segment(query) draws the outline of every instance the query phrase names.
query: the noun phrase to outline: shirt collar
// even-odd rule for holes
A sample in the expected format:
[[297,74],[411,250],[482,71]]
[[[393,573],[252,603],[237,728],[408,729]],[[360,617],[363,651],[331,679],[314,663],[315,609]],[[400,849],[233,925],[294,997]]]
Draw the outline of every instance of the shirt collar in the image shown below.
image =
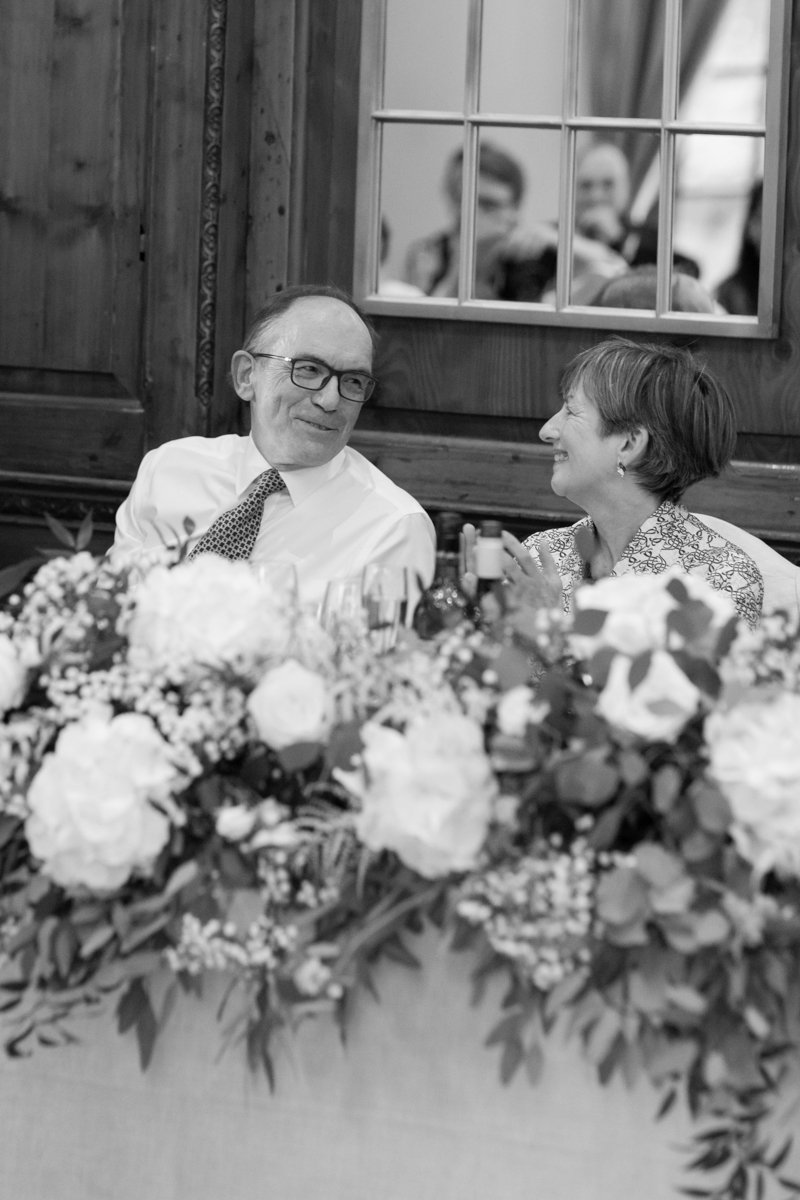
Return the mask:
[[[281,473],[292,501],[295,507],[339,473],[345,463],[346,447],[328,462],[318,466],[294,469]],[[238,496],[242,495],[255,479],[271,466],[256,447],[251,435],[248,439],[239,463],[236,482]]]

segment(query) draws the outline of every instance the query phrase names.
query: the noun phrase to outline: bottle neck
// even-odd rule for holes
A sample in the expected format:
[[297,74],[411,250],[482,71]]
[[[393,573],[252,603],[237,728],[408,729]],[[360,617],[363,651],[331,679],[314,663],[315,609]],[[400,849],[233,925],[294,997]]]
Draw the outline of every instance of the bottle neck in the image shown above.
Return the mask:
[[436,557],[435,575],[440,578],[454,579],[458,581],[460,574],[460,553],[456,550],[442,548],[437,550]]

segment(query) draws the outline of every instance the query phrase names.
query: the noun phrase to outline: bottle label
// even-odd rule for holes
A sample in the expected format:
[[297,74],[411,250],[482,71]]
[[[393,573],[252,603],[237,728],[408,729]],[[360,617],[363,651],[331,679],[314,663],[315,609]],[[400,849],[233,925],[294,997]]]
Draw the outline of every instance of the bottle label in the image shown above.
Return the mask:
[[500,539],[479,537],[476,541],[474,555],[475,573],[479,579],[502,579],[504,574],[503,568],[504,554],[503,544]]

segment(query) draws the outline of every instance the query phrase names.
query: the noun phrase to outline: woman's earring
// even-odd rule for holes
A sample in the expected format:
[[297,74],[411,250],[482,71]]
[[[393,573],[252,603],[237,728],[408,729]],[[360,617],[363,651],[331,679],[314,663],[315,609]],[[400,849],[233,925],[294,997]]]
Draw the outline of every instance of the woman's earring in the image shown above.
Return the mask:
[[622,478],[626,475],[626,467],[622,462],[618,460],[616,471],[619,477]]

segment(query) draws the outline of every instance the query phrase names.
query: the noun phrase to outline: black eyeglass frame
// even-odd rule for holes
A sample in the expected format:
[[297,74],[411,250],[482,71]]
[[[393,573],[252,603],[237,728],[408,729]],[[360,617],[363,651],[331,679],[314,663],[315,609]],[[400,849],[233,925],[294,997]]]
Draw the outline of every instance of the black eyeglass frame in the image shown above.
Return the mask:
[[[247,353],[254,358],[266,358],[275,359],[291,365],[290,377],[294,384],[308,391],[317,392],[322,390],[332,378],[336,378],[339,395],[350,402],[362,404],[367,403],[373,394],[377,382],[375,378],[366,373],[353,370],[336,371],[323,361],[310,357],[293,358],[264,352],[256,352],[248,349]],[[323,369],[328,373],[321,377],[317,386],[310,386],[308,382],[295,378],[295,370],[298,364],[312,364]],[[365,394],[362,400],[345,394],[342,390],[342,379],[346,376],[352,376],[365,381]]]

